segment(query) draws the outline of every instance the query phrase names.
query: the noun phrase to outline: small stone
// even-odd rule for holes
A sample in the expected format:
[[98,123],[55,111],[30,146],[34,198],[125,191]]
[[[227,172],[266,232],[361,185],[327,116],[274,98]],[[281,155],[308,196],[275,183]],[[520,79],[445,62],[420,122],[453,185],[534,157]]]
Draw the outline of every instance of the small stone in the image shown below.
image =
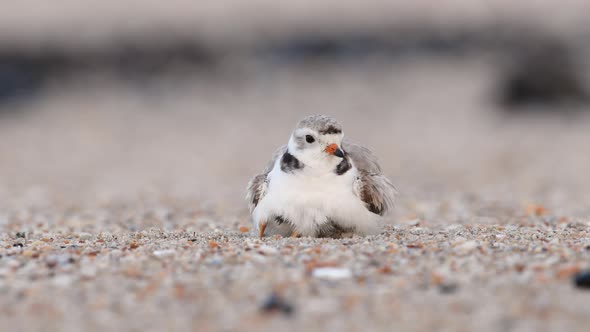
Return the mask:
[[590,289],[590,270],[586,270],[576,274],[573,279],[576,287],[586,289]]
[[[333,267],[337,267],[338,263],[335,261],[324,261],[310,260],[305,263],[305,270],[309,273],[316,269],[322,268]],[[302,259],[307,260],[308,260],[310,256],[307,256]]]
[[456,232],[463,229],[464,227],[463,225],[457,224],[452,224],[444,228],[448,232]]
[[92,266],[85,266],[80,270],[80,274],[82,278],[87,279],[92,279],[96,276],[97,272],[97,271],[96,267]]
[[444,284],[445,280],[445,278],[441,273],[433,272],[431,275],[431,282],[435,285],[440,286]]
[[448,294],[455,293],[458,289],[458,285],[454,283],[444,283],[440,285],[438,289],[439,289],[440,293],[444,294]]
[[26,237],[26,233],[24,232],[17,232],[16,235],[17,238],[24,238]]
[[334,280],[338,280],[347,279],[352,277],[352,272],[348,269],[344,268],[326,267],[317,268],[312,271],[312,276],[319,279]]
[[122,270],[123,275],[129,278],[139,278],[142,276],[142,272],[141,269],[135,266],[129,266]]
[[53,280],[54,285],[58,287],[65,288],[69,287],[72,284],[73,280],[71,276],[67,275],[57,275]]
[[240,225],[239,230],[241,233],[245,233],[249,232],[249,228],[245,226],[241,226]]
[[267,259],[266,256],[260,255],[254,255],[250,257],[249,260],[254,263],[261,264],[261,265],[266,263]]
[[15,259],[8,261],[6,264],[9,268],[16,269],[21,267],[21,263],[17,260],[13,260]]
[[464,243],[468,240],[467,239],[461,236],[457,236],[452,243],[454,245],[452,246],[456,246]]
[[467,241],[463,243],[456,246],[455,248],[458,253],[463,254],[467,254],[473,251],[478,247],[478,243],[475,241]]
[[278,254],[279,252],[276,248],[265,245],[262,245],[257,249],[260,254],[269,256]]
[[82,241],[90,240],[92,238],[92,234],[88,233],[79,233],[78,236],[79,240],[84,240]]
[[206,262],[210,265],[215,266],[219,266],[223,264],[224,264],[224,260],[221,258],[213,258]]
[[291,315],[294,311],[293,306],[277,293],[273,292],[263,303],[260,308],[261,311],[266,313],[279,312],[285,315]]
[[55,256],[50,256],[45,260],[45,264],[46,264],[48,268],[52,269],[57,266],[58,262],[58,258]]
[[170,249],[166,249],[164,250],[157,250],[153,252],[154,256],[158,257],[159,258],[166,258],[175,256],[176,252],[175,250]]

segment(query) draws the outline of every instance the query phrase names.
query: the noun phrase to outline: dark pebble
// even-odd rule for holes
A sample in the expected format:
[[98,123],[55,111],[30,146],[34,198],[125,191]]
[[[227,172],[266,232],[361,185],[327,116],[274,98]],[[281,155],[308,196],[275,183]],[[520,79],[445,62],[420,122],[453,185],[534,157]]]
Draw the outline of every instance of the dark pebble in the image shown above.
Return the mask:
[[458,285],[453,283],[449,283],[451,284],[443,284],[439,286],[439,289],[440,293],[445,294],[450,294],[455,293],[458,289]]
[[280,296],[276,293],[273,293],[265,300],[260,308],[260,310],[267,313],[274,312],[279,312],[286,315],[291,315],[294,311],[293,306]]
[[26,233],[24,232],[17,232],[16,235],[17,238],[24,238],[26,237]]
[[581,288],[590,289],[590,269],[585,271],[580,272],[574,276],[574,282],[576,287]]
[[21,247],[21,249],[24,245],[21,243],[16,243],[12,245],[14,246],[12,247]]

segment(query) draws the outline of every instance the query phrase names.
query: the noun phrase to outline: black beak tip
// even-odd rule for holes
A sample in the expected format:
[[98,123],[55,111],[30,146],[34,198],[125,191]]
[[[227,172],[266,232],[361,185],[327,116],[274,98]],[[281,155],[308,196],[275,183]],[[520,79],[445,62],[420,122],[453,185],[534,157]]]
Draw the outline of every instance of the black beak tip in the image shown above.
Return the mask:
[[344,152],[339,148],[338,147],[334,153],[334,156],[341,157],[339,158],[344,158]]

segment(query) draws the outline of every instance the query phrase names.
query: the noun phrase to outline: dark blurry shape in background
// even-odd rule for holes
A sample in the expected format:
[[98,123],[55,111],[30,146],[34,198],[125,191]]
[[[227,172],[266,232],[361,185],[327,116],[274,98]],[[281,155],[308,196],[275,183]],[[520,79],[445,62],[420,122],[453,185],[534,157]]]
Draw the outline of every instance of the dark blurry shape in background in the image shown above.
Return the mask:
[[553,38],[537,38],[540,36],[530,36],[531,38],[523,39],[510,55],[507,65],[500,80],[500,100],[507,108],[516,109],[520,106],[534,105],[537,109],[550,110],[552,106],[560,105],[573,106],[587,104],[589,95],[584,80],[584,68],[580,63],[579,54],[574,45],[568,45],[564,41]]
[[[488,4],[457,4],[448,8],[427,0],[414,3],[394,2],[388,5],[341,3],[342,9],[309,4],[309,11],[300,11],[298,6],[287,2],[283,9],[284,22],[261,18],[253,12],[264,12],[264,1],[255,5],[225,3],[219,12],[205,5],[182,9],[174,14],[151,4],[126,14],[111,2],[96,6],[96,11],[118,12],[113,22],[95,20],[100,14],[92,15],[81,29],[87,33],[75,34],[76,26],[66,29],[59,22],[59,13],[51,11],[37,13],[40,24],[26,15],[21,24],[13,16],[4,27],[5,33],[0,35],[0,102],[33,99],[48,81],[88,73],[108,73],[134,82],[157,78],[170,71],[222,69],[232,71],[237,63],[257,62],[257,68],[306,64],[311,61],[338,62],[350,66],[369,61],[397,61],[401,58],[422,57],[492,57],[498,64],[496,82],[497,91],[489,91],[499,104],[508,109],[526,109],[531,105],[566,105],[583,105],[588,101],[586,64],[577,61],[585,55],[586,33],[578,23],[586,5],[566,6],[539,5],[533,2],[524,2],[517,10],[508,2],[500,1]],[[79,17],[66,16],[61,19],[82,22],[92,13],[92,6],[78,12]],[[541,17],[561,12],[560,19],[556,17],[549,22]],[[205,21],[204,26],[186,24],[188,18],[195,22]],[[89,31],[95,32],[100,38],[87,37]],[[134,22],[139,28],[124,22]]]
[[34,93],[40,89],[47,74],[48,65],[44,59],[41,63],[33,61],[23,54],[9,54],[6,50],[0,57],[0,103],[13,100],[20,98],[31,98]]
[[52,79],[57,79],[87,73],[107,73],[123,79],[139,82],[147,78],[155,78],[179,66],[187,67],[212,68],[219,58],[193,41],[178,40],[169,45],[151,44],[153,43],[138,44],[133,41],[118,44],[110,47],[91,50],[79,50],[55,45],[50,48],[37,49],[28,47],[22,48],[11,46],[0,46],[0,102],[34,98],[45,83]]

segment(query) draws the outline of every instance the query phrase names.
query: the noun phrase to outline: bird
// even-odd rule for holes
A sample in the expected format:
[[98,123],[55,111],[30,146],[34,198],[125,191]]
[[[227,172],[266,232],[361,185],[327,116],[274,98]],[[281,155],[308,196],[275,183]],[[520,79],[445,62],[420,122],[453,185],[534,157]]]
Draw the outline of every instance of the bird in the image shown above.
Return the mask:
[[375,155],[367,148],[344,139],[342,127],[335,119],[325,115],[311,115],[299,121],[289,138],[288,143],[277,149],[263,172],[254,176],[248,183],[246,197],[254,228],[258,230],[259,237],[276,234],[294,237],[347,237],[355,235],[373,235],[379,232],[381,219],[393,210],[397,190],[391,181],[384,175]]

